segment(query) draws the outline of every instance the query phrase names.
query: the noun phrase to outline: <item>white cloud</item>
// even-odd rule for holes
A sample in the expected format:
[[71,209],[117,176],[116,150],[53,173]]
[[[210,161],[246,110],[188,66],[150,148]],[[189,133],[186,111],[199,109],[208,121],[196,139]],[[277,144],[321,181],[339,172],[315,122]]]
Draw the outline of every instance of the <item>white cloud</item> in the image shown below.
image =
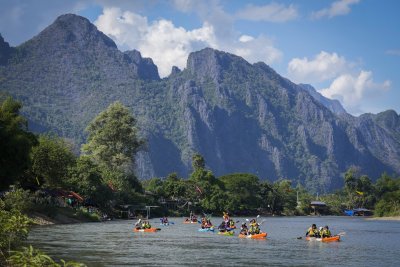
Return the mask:
[[281,4],[275,3],[271,3],[263,6],[259,6],[249,5],[247,6],[236,14],[236,18],[241,19],[253,21],[258,21],[279,22],[284,22],[292,20],[298,18],[298,13],[297,8],[293,5],[286,6]]
[[333,2],[329,8],[325,8],[318,11],[312,13],[311,16],[314,19],[319,19],[325,17],[331,18],[337,16],[349,14],[351,10],[350,5],[356,4],[360,2],[360,0],[341,0]]
[[171,21],[162,19],[149,23],[147,18],[129,11],[122,11],[118,8],[104,8],[103,13],[95,22],[96,26],[102,31],[112,37],[121,48],[128,49],[137,49],[146,57],[151,57],[158,67],[161,76],[167,76],[170,72],[173,64],[181,68],[185,66],[187,57],[190,52],[201,47],[209,46],[215,48],[215,37],[212,26],[205,22],[201,28],[188,31],[181,27],[175,27]]
[[387,80],[382,83],[376,83],[373,79],[373,75],[371,71],[367,71],[361,70],[358,75],[344,74],[341,75],[334,80],[329,87],[321,90],[319,92],[326,97],[332,99],[337,99],[341,101],[344,105],[347,110],[351,113],[359,113],[364,112],[362,109],[362,102],[373,97],[378,97],[389,90],[391,85],[391,81]]
[[275,48],[271,40],[264,36],[261,35],[256,38],[249,36],[242,36],[239,38],[239,42],[233,42],[230,47],[225,47],[226,51],[232,52],[232,53],[240,56],[244,58],[251,63],[262,61],[267,63],[276,62],[282,58],[283,54],[279,49]]
[[347,62],[344,57],[340,56],[336,53],[330,53],[322,51],[312,59],[309,60],[307,57],[301,58],[294,58],[289,62],[288,67],[288,76],[294,81],[300,83],[316,83],[324,81],[335,77],[349,69],[352,64]]
[[254,40],[254,37],[247,35],[242,35],[241,37],[240,35],[239,41],[244,43]]
[[[270,63],[280,60],[282,56],[282,52],[273,46],[273,42],[266,37],[261,35],[257,37],[245,35],[240,36],[227,27],[222,27],[230,24],[229,19],[222,16],[218,16],[210,15],[210,21],[206,20],[200,28],[189,30],[182,27],[176,27],[171,21],[163,19],[157,20],[151,22],[145,17],[130,11],[123,11],[117,7],[103,8],[103,14],[99,16],[95,23],[99,30],[110,36],[117,44],[120,48],[129,50],[134,49],[138,50],[146,57],[151,57],[157,66],[161,77],[169,75],[173,65],[177,66],[182,69],[186,66],[187,58],[190,52],[196,51],[206,47],[210,47],[237,54],[243,57],[250,62],[264,61]],[[223,12],[219,9],[218,13]]]
[[[317,90],[324,96],[331,99],[336,99],[340,101],[347,111],[356,115],[371,110],[367,102],[373,98],[380,97],[391,88],[391,83],[388,79],[380,84],[374,81],[372,72],[360,69],[358,64],[347,61],[344,57],[337,54],[322,51],[312,59],[304,58],[295,58],[290,61],[288,65],[288,76],[294,81],[298,83],[311,83],[315,86],[323,89]],[[328,86],[325,84],[331,84]]]

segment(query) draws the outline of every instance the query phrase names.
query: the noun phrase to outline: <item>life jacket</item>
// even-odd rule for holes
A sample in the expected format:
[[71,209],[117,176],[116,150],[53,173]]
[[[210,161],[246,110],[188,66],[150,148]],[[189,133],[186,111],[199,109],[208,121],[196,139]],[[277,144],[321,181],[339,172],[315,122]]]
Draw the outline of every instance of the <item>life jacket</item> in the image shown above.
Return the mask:
[[312,237],[318,234],[318,230],[315,228],[314,230],[311,226],[308,230],[308,236]]
[[321,235],[323,237],[331,237],[331,233],[329,229],[323,229]]

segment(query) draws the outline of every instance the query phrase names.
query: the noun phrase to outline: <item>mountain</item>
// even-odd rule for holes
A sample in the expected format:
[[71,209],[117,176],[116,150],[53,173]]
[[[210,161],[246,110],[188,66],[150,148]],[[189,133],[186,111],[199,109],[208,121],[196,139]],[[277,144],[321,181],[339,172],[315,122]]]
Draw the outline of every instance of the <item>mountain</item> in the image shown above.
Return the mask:
[[208,166],[217,176],[234,172],[247,172],[255,174],[264,179],[275,180],[284,177],[299,182],[314,191],[325,192],[341,186],[343,182],[341,175],[352,165],[359,166],[364,173],[375,179],[383,172],[400,173],[400,117],[395,111],[386,111],[376,115],[370,114],[354,117],[346,113],[340,104],[322,97],[305,85],[296,85],[262,62],[251,64],[238,56],[209,48],[189,54],[185,70],[173,67],[169,77],[160,80],[157,69],[151,59],[143,58],[138,51],[120,52],[112,40],[98,30],[87,19],[71,14],[62,16],[32,39],[17,47],[11,48],[0,39],[0,58],[6,58],[0,66],[0,91],[7,92],[23,102],[23,111],[37,131],[52,131],[79,144],[85,141],[85,127],[94,117],[111,103],[118,100],[131,109],[138,122],[142,136],[148,140],[147,150],[139,154],[137,162],[137,173],[142,178],[167,175],[174,171],[185,177],[191,170],[191,157],[194,152],[200,152],[205,158]]
[[314,87],[308,84],[299,84],[300,87],[308,92],[311,96],[330,110],[334,113],[339,115],[341,114],[345,114],[347,113],[345,109],[343,107],[338,100],[335,100],[329,99],[325,97],[318,92],[316,90]]

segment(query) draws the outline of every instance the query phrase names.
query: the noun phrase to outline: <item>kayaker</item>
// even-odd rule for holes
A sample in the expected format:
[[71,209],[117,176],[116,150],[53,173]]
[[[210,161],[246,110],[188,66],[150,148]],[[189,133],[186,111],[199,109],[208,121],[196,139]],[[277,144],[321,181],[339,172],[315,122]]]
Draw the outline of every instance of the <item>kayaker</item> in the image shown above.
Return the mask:
[[247,227],[246,223],[242,223],[241,228],[240,234],[245,235],[247,235],[248,231],[248,227]]
[[223,212],[223,219],[225,223],[228,223],[230,219],[229,214],[227,212]]
[[316,236],[318,238],[320,238],[322,236],[323,228],[324,227],[319,227],[319,230]]
[[316,226],[316,224],[312,224],[312,226],[307,230],[306,235],[306,236],[311,237],[316,237],[318,234],[318,230]]
[[330,231],[328,226],[325,226],[322,231],[321,236],[323,238],[327,237],[331,237],[332,235]]
[[260,232],[260,230],[259,225],[255,219],[252,219],[250,222],[250,226],[249,233],[252,234],[259,234]]
[[230,218],[229,225],[228,224],[229,228],[234,228],[235,226],[235,222],[231,219]]
[[150,222],[146,220],[144,221],[143,221],[142,225],[142,229],[150,229],[151,227],[150,223],[148,223]]
[[225,221],[221,221],[223,222],[218,226],[218,228],[220,231],[221,232],[227,231],[226,230],[226,225]]

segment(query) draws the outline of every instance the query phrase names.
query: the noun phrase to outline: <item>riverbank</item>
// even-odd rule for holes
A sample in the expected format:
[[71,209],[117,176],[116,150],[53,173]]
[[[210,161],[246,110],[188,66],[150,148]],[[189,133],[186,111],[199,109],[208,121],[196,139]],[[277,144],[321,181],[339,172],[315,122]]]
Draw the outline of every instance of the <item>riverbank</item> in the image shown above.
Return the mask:
[[395,221],[400,221],[400,216],[390,216],[386,217],[376,217],[366,218],[366,220],[380,220]]
[[96,215],[88,213],[85,213],[79,210],[78,211],[70,208],[57,208],[54,216],[49,216],[45,214],[37,212],[33,212],[28,214],[28,215],[32,220],[35,225],[44,225],[65,224],[69,224],[89,222],[96,222],[100,221],[99,217]]

